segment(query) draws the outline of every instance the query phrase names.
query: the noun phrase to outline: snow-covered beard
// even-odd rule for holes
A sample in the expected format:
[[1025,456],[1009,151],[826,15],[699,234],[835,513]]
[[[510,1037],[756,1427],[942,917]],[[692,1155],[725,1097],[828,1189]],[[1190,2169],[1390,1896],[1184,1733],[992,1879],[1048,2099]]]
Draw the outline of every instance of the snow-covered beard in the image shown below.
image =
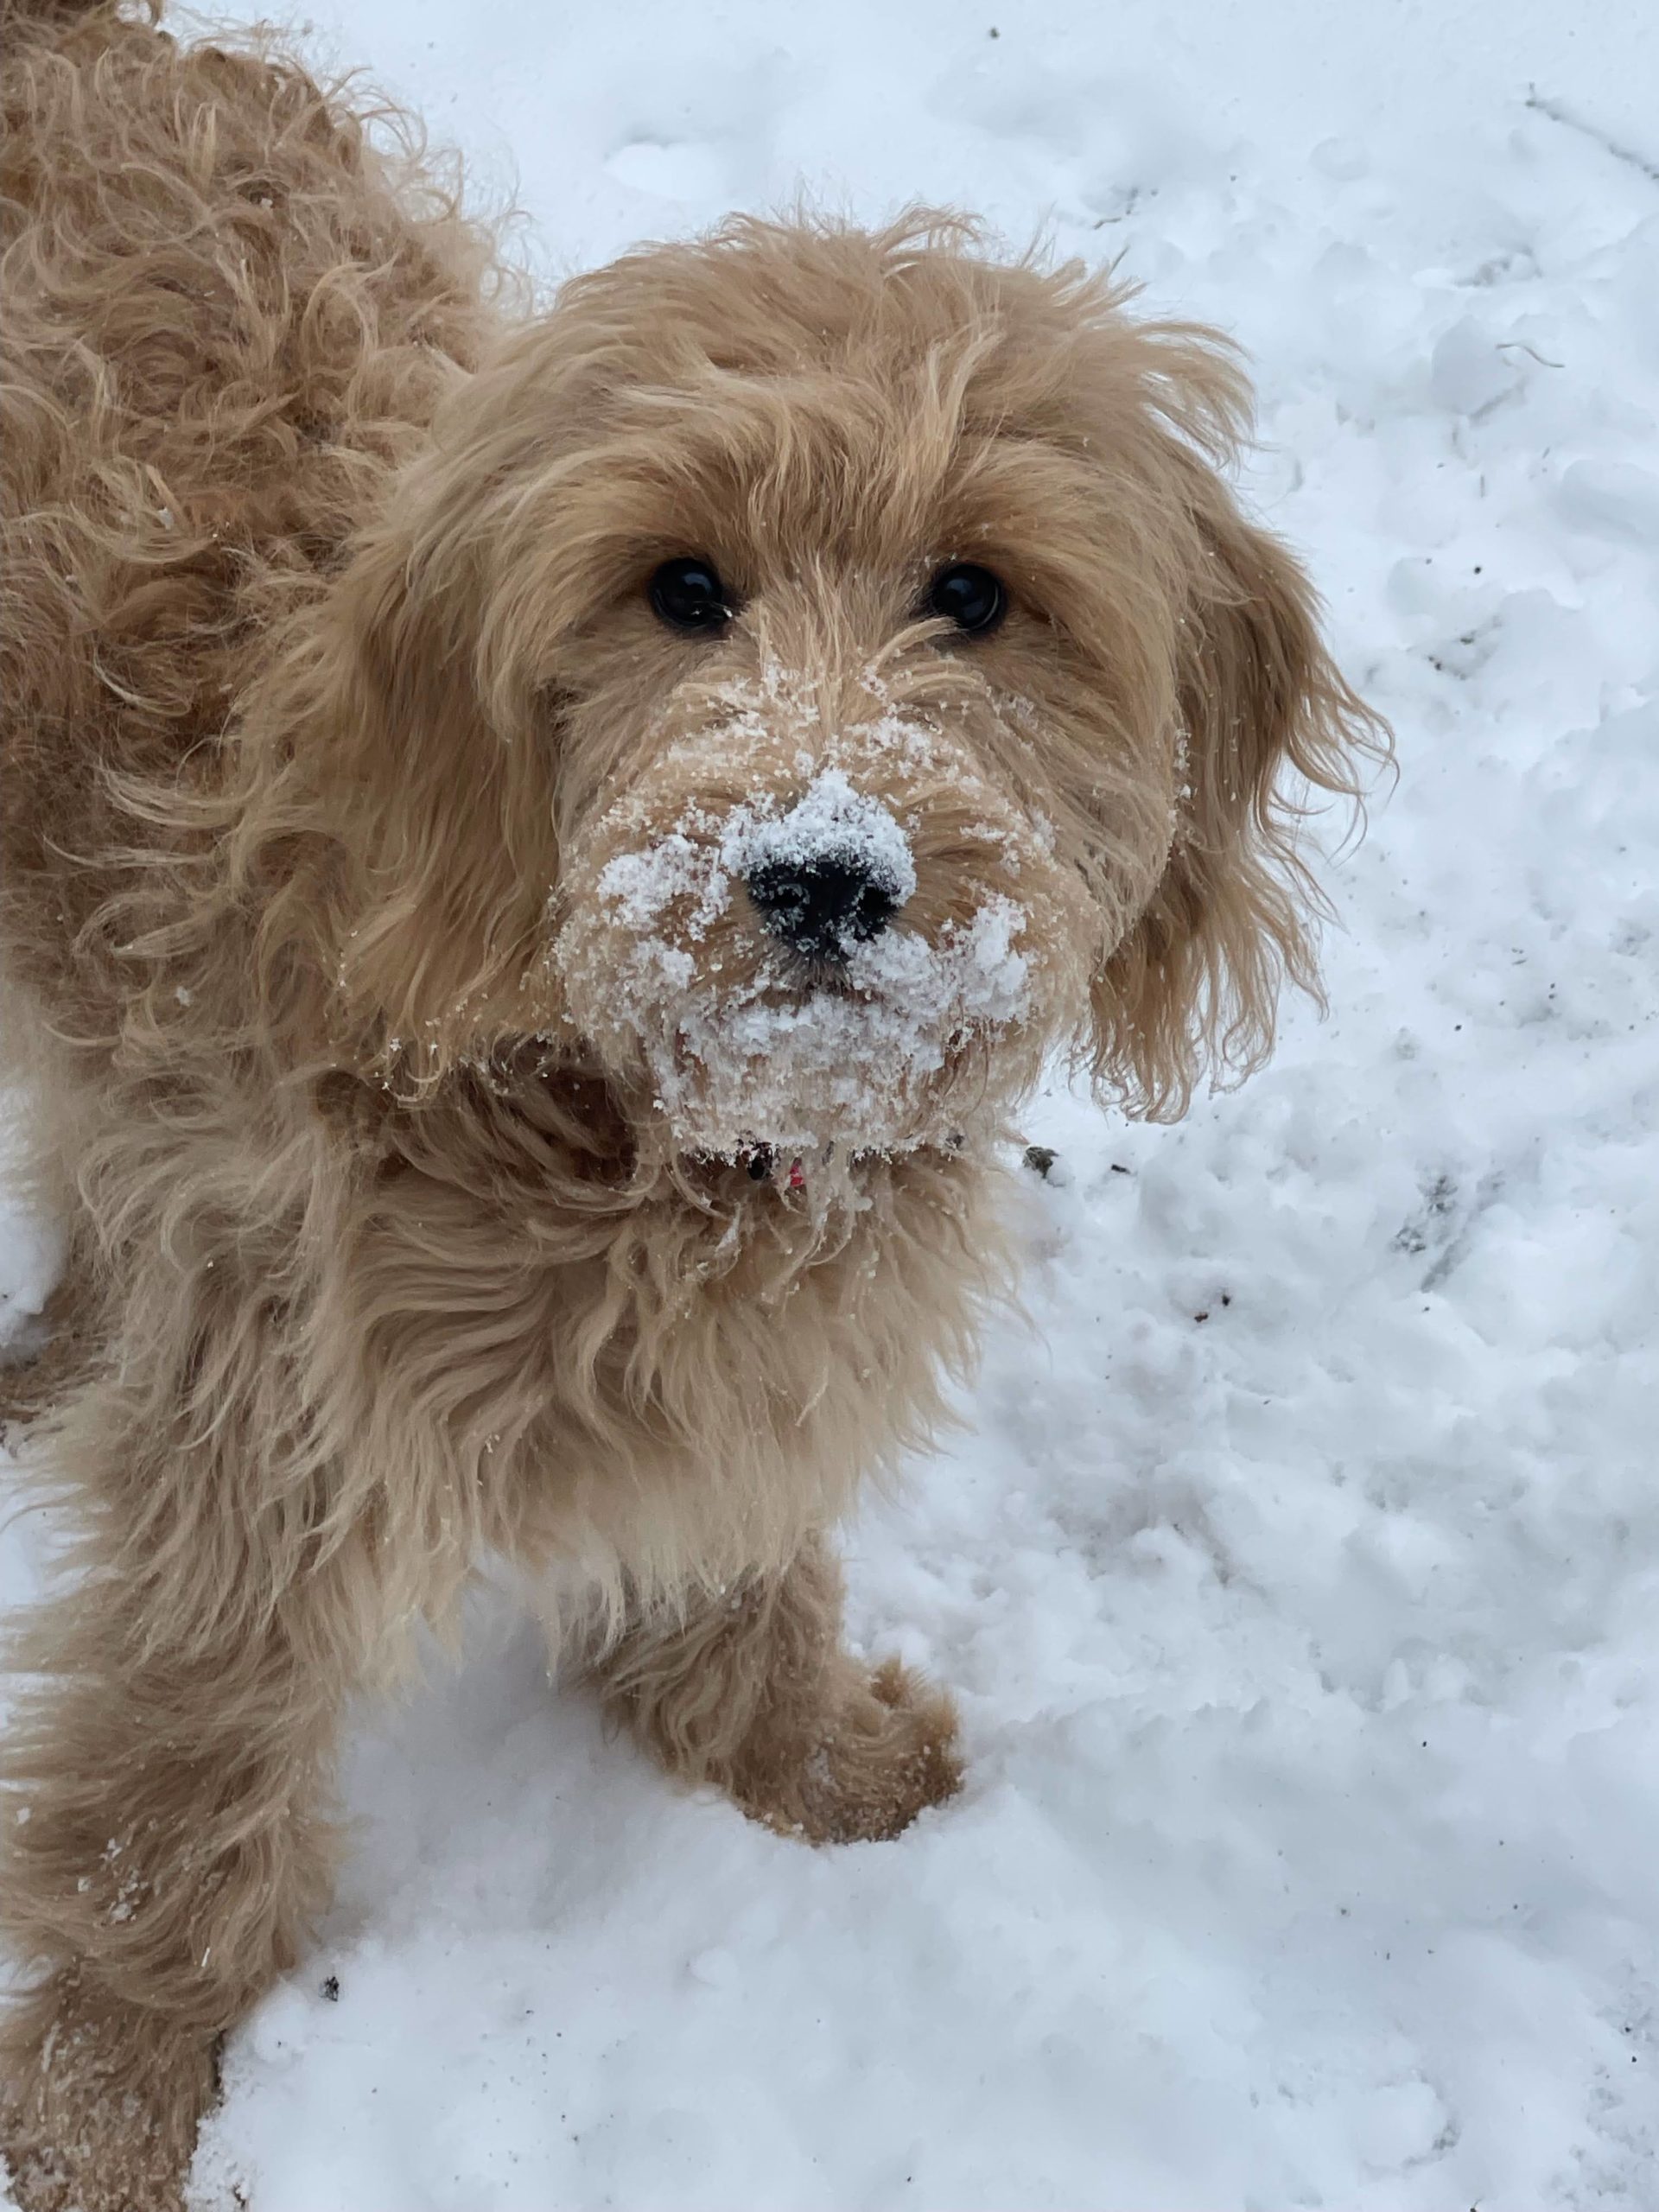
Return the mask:
[[[760,1146],[796,1154],[899,1150],[951,1141],[969,1123],[1005,1111],[1034,1079],[1077,982],[1068,903],[1039,827],[993,788],[938,727],[889,712],[824,744],[776,743],[742,695],[735,717],[670,747],[650,773],[601,817],[569,880],[556,951],[573,1019],[608,1063],[640,1069],[677,1149],[728,1158]],[[748,889],[769,871],[827,862],[855,869],[892,909],[884,927],[838,942],[830,958],[805,958],[771,931]]]

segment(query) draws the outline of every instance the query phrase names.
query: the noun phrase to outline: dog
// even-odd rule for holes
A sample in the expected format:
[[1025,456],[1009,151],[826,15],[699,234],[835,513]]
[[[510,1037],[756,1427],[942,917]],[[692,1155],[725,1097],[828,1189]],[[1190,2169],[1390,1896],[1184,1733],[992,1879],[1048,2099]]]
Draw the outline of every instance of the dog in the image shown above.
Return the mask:
[[1109,276],[993,256],[964,220],[919,213],[886,227],[744,219],[576,277],[539,308],[406,121],[260,41],[177,42],[149,11],[89,0],[10,0],[6,25],[3,729],[0,731],[0,973],[41,1190],[71,1224],[51,1343],[12,1391],[39,1412],[28,1451],[79,1535],[73,1573],[26,1625],[0,1832],[0,1921],[23,1976],[0,2026],[0,2137],[27,2212],[176,2208],[222,2036],[299,1956],[329,1890],[331,1746],[347,1694],[397,1675],[416,1622],[444,1624],[482,1555],[583,1597],[558,1623],[608,1710],[671,1771],[813,1843],[893,1837],[962,1774],[948,1698],[894,1662],[869,1670],[842,1648],[832,1530],[865,1484],[926,1440],[1009,1269],[1005,1142],[1043,1066],[1067,1057],[1134,1111],[1178,1114],[1200,1074],[1260,1060],[1284,978],[1313,989],[1317,894],[1297,848],[1306,791],[1351,791],[1383,734],[1329,658],[1305,573],[1227,488],[1249,394],[1228,345],[1205,328],[1136,319]]

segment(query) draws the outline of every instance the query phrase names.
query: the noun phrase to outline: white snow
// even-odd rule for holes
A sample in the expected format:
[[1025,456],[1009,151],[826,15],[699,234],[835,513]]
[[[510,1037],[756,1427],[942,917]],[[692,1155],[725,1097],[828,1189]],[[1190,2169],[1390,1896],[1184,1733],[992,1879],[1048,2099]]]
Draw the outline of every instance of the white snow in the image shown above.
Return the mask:
[[756,869],[832,858],[858,860],[898,906],[915,892],[916,874],[908,837],[889,810],[855,788],[842,769],[830,767],[814,776],[799,800],[785,808],[770,795],[760,795],[715,820],[702,805],[688,806],[671,830],[639,849],[620,852],[599,873],[597,899],[626,929],[644,934],[673,906],[689,901],[683,925],[686,936],[698,940],[729,906],[733,885]]
[[769,866],[791,866],[829,858],[857,860],[899,906],[914,893],[917,878],[910,846],[902,827],[886,807],[856,789],[842,769],[829,768],[816,775],[800,800],[785,811],[744,822],[737,831],[732,855],[736,872],[746,874]]
[[[467,1666],[355,1730],[346,1777],[357,1833],[318,1950],[235,2040],[198,2177],[215,2212],[238,2174],[254,2212],[546,2212],[547,2206],[1104,2212],[1650,2211],[1659,2190],[1659,1499],[1653,1444],[1659,1225],[1659,19],[1630,3],[1414,5],[983,3],[568,10],[336,3],[318,10],[341,58],[368,60],[501,181],[512,150],[552,267],[813,188],[864,212],[930,195],[1142,276],[1155,308],[1221,321],[1255,354],[1266,442],[1251,490],[1312,561],[1346,666],[1398,728],[1401,780],[1328,875],[1344,923],[1328,948],[1332,1019],[1293,1007],[1273,1066],[1172,1129],[1122,1126],[1058,1091],[1030,1119],[1067,1173],[1032,1185],[1028,1321],[998,1327],[962,1436],[849,1539],[855,1630],[957,1687],[972,1764],[965,1796],[896,1844],[814,1854],[672,1790],[575,1695],[550,1694],[529,1630],[491,1618]],[[34,1230],[0,1221],[0,1281],[20,1306],[45,1287]],[[44,1532],[25,1517],[0,1538],[0,1590],[20,1595]]]

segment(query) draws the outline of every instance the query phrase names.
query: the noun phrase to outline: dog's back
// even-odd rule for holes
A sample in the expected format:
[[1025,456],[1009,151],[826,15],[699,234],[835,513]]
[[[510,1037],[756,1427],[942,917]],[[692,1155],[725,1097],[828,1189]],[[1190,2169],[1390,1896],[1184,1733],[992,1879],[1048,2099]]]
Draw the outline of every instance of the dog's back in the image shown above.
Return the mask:
[[83,1034],[111,1034],[119,1023],[118,906],[146,847],[151,891],[170,876],[156,849],[189,847],[156,793],[213,778],[237,696],[273,622],[337,562],[344,538],[423,429],[457,364],[471,362],[486,323],[492,240],[367,141],[361,122],[291,63],[258,48],[186,47],[110,6],[59,0],[13,0],[6,7],[0,194],[5,297],[0,459],[3,477],[3,637],[0,641],[0,956],[8,982],[32,986]]

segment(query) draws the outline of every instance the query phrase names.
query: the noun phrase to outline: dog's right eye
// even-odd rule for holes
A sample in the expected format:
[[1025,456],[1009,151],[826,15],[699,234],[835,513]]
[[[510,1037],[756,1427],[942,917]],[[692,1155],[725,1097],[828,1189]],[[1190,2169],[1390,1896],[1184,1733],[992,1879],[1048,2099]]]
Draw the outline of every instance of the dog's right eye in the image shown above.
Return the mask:
[[976,636],[988,633],[1001,623],[1007,609],[1007,591],[995,573],[976,564],[960,563],[949,564],[937,572],[929,584],[924,603],[927,612],[953,622],[965,635]]
[[651,605],[659,619],[671,627],[687,633],[709,634],[722,630],[734,619],[735,611],[732,598],[712,565],[694,557],[680,557],[664,563],[654,571],[647,588]]

